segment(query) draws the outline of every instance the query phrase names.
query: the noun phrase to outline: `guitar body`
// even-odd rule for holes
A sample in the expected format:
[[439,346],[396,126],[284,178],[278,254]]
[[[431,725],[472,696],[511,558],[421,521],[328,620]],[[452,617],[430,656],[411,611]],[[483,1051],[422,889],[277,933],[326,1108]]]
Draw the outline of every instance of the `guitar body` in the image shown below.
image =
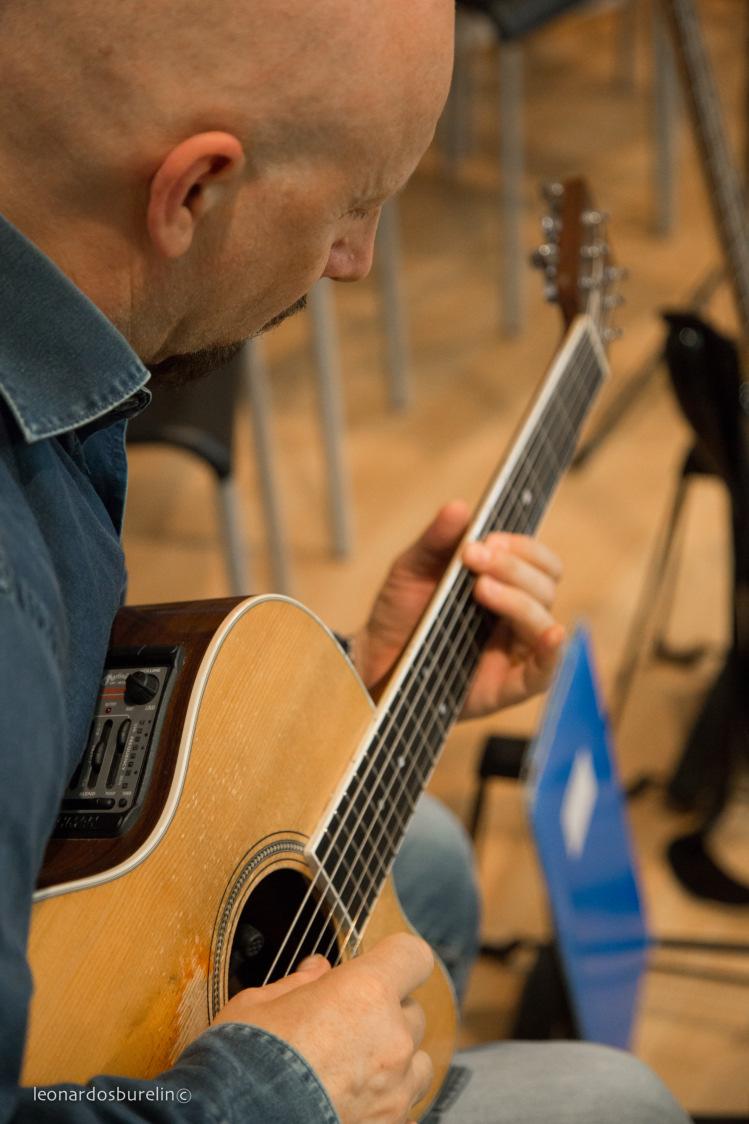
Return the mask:
[[[200,605],[121,610],[112,637],[117,644],[180,644],[187,653],[170,704],[157,756],[172,763],[167,776],[156,772],[142,819],[150,825],[145,838],[117,841],[52,841],[39,884],[45,886],[33,908],[29,953],[35,987],[24,1072],[25,1084],[86,1080],[98,1072],[149,1078],[169,1067],[229,997],[229,955],[242,909],[267,939],[259,960],[266,965],[305,894],[311,877],[303,852],[372,719],[372,701],[333,637],[316,618],[294,602],[273,597],[209,603],[198,620]],[[428,1029],[424,1046],[436,1064],[434,1084],[417,1109],[420,1116],[432,1101],[447,1072],[456,1040],[453,992],[441,964],[417,995],[426,1010]],[[388,878],[363,934],[362,951],[389,933],[410,928]],[[336,921],[329,918],[327,933],[336,934]]]

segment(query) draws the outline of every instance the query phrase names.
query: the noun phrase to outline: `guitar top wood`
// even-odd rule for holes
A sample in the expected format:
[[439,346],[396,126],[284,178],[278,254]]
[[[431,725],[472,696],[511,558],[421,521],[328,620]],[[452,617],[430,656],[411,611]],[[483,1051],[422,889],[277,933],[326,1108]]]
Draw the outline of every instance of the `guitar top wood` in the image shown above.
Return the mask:
[[[371,699],[330,633],[303,607],[281,598],[256,598],[232,607],[210,642],[191,686],[185,719],[180,723],[178,758],[187,765],[181,794],[173,786],[164,804],[174,812],[119,869],[118,876],[93,875],[83,887],[45,897],[34,904],[29,951],[35,984],[24,1072],[24,1084],[86,1080],[98,1072],[150,1078],[170,1066],[189,1042],[208,1026],[216,997],[225,1002],[229,944],[244,902],[270,872],[283,868],[307,871],[301,847],[312,834],[372,719]],[[445,1077],[454,1048],[456,1027],[451,986],[440,964],[417,995],[427,1011],[428,1032],[424,1046],[435,1063],[435,1082],[416,1112],[423,1114]],[[388,933],[409,928],[389,879],[365,929],[362,951]],[[138,625],[142,643],[164,643],[166,612],[158,607],[149,628],[147,610],[122,610],[121,635],[128,621]],[[172,644],[179,633],[180,614],[176,611],[166,638]],[[189,647],[192,638],[187,630],[180,641]]]

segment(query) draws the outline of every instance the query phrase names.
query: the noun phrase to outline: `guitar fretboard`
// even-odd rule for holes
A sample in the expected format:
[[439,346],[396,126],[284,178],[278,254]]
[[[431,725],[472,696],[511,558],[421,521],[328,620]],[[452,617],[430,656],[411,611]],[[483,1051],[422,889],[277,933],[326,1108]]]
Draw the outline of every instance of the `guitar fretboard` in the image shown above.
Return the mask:
[[725,129],[719,96],[703,36],[694,0],[663,0],[672,31],[685,82],[685,87],[701,152],[716,223],[728,265],[744,336],[749,339],[749,219],[744,191]]
[[[454,559],[389,686],[350,773],[331,805],[331,812],[308,849],[309,857],[324,879],[328,894],[351,929],[360,932],[382,887],[418,799],[429,778],[450,729],[461,712],[476,665],[497,620],[472,599],[473,575]],[[548,374],[523,427],[479,509],[467,537],[474,540],[494,531],[534,533],[563,473],[572,458],[580,429],[607,370],[597,331],[590,318],[580,318],[571,331],[564,346]]]

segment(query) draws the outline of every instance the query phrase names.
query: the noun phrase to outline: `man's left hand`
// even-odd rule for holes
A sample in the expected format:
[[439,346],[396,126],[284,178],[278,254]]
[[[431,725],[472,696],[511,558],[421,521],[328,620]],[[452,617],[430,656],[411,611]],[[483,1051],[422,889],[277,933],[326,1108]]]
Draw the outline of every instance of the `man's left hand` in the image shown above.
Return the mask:
[[[564,628],[553,618],[552,609],[563,564],[549,548],[527,536],[501,533],[489,535],[485,541],[469,543],[463,551],[463,564],[477,575],[473,593],[477,601],[497,615],[499,619],[481,658],[463,712],[463,718],[478,717],[519,702],[548,688],[565,636]],[[375,602],[367,624],[352,640],[352,657],[367,687],[376,695],[386,681],[420,619],[469,524],[469,508],[460,500],[444,506],[416,542],[396,559]]]

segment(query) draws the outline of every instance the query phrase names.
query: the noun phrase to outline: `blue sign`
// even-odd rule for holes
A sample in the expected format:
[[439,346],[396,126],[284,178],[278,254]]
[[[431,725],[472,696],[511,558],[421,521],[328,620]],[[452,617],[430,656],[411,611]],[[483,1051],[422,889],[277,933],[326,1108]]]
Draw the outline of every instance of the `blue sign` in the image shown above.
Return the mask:
[[588,631],[579,627],[570,641],[555,680],[540,731],[529,752],[527,780],[531,822],[551,904],[559,950],[580,1035],[589,1040],[625,1048],[629,1046],[649,940],[635,870],[624,801],[613,758],[609,730],[594,678]]

